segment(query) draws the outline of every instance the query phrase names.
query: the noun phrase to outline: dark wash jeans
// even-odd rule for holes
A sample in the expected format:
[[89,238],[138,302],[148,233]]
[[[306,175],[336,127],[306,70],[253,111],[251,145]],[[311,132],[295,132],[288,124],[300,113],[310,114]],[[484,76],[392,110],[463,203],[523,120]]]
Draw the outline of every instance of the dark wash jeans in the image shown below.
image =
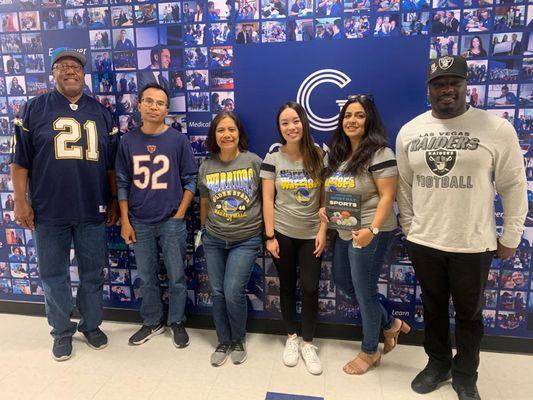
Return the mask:
[[239,341],[244,341],[246,336],[247,304],[245,290],[250,278],[254,264],[257,258],[262,241],[262,236],[258,235],[238,242],[225,241],[206,232],[202,236],[210,286],[212,291],[213,311],[213,317],[219,343],[224,344],[229,344]]
[[[491,264],[495,251],[476,253],[462,253],[446,252],[407,241],[407,249],[421,287],[424,310],[425,335],[424,348],[429,357],[429,365],[441,371],[447,371],[451,368],[453,381],[462,385],[472,385],[476,383],[479,360],[480,344],[484,331],[482,312],[484,301],[484,293]],[[452,358],[450,335],[449,314],[448,309],[451,295],[455,310],[455,334],[457,354]]]
[[163,316],[163,306],[161,296],[160,282],[158,277],[159,265],[159,254],[157,244],[160,243],[163,259],[168,277],[169,309],[166,324],[185,322],[185,308],[187,296],[187,289],[185,281],[184,264],[186,253],[186,245],[187,233],[186,224],[183,218],[169,218],[157,224],[144,224],[132,218],[132,224],[135,230],[137,240],[133,245],[137,265],[137,269],[142,282],[141,290],[142,300],[140,312],[144,324],[150,326],[159,324]]
[[[102,269],[108,265],[105,222],[97,223],[57,224],[49,224],[37,223],[35,230],[36,246],[39,259],[39,268],[45,296],[45,306],[48,323],[52,328],[51,335],[55,338],[73,336],[77,329],[81,331],[92,331],[102,323],[103,291],[104,275]],[[79,325],[69,319],[73,308],[69,269],[70,259],[70,252],[72,241],[78,263],[80,282],[77,292],[76,305],[81,317]]]
[[338,290],[350,298],[356,298],[358,302],[362,319],[363,339],[361,347],[364,353],[372,354],[378,350],[379,338],[381,329],[390,329],[395,320],[379,301],[377,284],[383,263],[394,235],[390,232],[379,232],[365,248],[354,248],[351,240],[346,241],[337,236],[335,243],[333,263],[333,274]]

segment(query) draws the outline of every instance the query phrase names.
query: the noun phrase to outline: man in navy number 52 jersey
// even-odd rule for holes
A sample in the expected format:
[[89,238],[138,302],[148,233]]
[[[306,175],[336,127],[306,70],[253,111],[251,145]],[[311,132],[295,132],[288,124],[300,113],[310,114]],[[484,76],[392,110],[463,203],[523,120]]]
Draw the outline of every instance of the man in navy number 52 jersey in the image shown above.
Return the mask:
[[[123,135],[118,151],[116,163],[118,194],[121,213],[121,234],[127,244],[132,245],[135,253],[138,273],[142,281],[141,290],[142,299],[141,314],[143,325],[129,340],[130,345],[140,345],[156,335],[163,333],[167,325],[172,329],[173,344],[180,349],[188,346],[189,338],[185,328],[185,309],[187,294],[184,270],[185,263],[187,230],[184,217],[196,191],[197,167],[188,137],[165,124],[165,118],[168,114],[169,96],[165,88],[155,83],[150,83],[142,88],[139,94],[139,110],[142,121],[141,127]],[[166,323],[162,321],[163,313],[159,280],[157,275],[159,268],[157,242],[161,247],[164,262],[168,277],[169,308]]]
[[[19,225],[35,231],[41,278],[45,293],[46,313],[54,341],[52,352],[53,358],[59,361],[69,359],[72,353],[72,337],[77,330],[83,334],[91,348],[100,349],[107,345],[107,336],[98,328],[102,321],[103,281],[103,267],[107,265],[105,223],[114,224],[119,216],[114,169],[117,135],[112,116],[107,109],[95,100],[83,93],[85,56],[73,49],[59,48],[52,53],[52,71],[56,84],[55,90],[30,100],[15,121],[15,137],[11,168],[15,200],[15,217]],[[79,324],[71,321],[72,302],[69,281],[69,255],[72,241],[78,262],[80,282],[77,292],[76,304],[81,316]]]

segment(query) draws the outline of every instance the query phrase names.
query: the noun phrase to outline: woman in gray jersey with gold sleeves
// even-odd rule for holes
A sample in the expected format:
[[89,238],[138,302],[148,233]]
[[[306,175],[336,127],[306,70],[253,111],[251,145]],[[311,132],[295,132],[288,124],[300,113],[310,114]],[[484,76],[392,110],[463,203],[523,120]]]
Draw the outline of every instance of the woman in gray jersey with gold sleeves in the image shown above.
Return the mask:
[[261,188],[259,175],[261,160],[257,155],[248,151],[247,139],[242,125],[233,112],[222,112],[215,117],[211,124],[205,146],[212,155],[200,165],[198,183],[200,194],[200,219],[205,228],[202,235],[210,285],[212,290],[213,314],[219,344],[211,357],[211,365],[216,366],[222,365],[230,354],[233,364],[239,364],[245,361],[247,356],[245,343],[247,312],[245,289],[248,282],[262,242]]
[[[338,126],[332,137],[328,169],[326,174],[325,191],[360,196],[361,226],[358,230],[338,230],[339,235],[335,242],[333,269],[335,281],[338,289],[351,298],[356,297],[359,304],[362,319],[363,331],[362,351],[351,361],[346,364],[343,369],[347,374],[363,374],[372,366],[379,366],[381,356],[378,347],[380,330],[384,329],[384,353],[391,351],[396,345],[400,331],[407,333],[411,329],[407,324],[391,316],[379,301],[378,296],[377,283],[384,259],[393,238],[393,231],[397,226],[396,217],[392,210],[395,197],[398,171],[393,151],[387,147],[387,136],[372,97],[368,95],[351,96],[341,111]],[[320,214],[322,221],[328,221],[325,211],[322,207]]]

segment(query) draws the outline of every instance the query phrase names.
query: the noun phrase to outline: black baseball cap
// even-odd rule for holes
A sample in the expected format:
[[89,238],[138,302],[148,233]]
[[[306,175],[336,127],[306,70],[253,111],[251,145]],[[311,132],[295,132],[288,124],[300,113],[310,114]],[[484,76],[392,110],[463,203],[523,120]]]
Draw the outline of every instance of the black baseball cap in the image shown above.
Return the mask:
[[467,77],[467,64],[466,60],[462,57],[456,56],[443,56],[431,62],[429,66],[427,83],[436,78],[442,76],[457,76],[466,79]]

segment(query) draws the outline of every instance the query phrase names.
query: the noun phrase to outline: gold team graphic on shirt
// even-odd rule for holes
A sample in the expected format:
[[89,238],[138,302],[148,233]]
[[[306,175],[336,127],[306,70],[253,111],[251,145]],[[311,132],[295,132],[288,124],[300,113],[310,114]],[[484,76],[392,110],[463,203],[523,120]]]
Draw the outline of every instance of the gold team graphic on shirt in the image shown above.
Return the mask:
[[335,192],[342,191],[348,189],[353,189],[356,187],[355,180],[354,176],[350,174],[346,174],[342,172],[338,171],[326,179],[325,186],[326,190],[330,192]]
[[210,191],[212,203],[214,204],[214,214],[223,217],[229,222],[237,218],[245,218],[247,215],[247,211],[251,201],[251,196],[256,189],[255,178],[255,172],[251,167],[231,171],[217,172],[206,175],[206,186]]
[[294,191],[294,193],[296,200],[299,204],[308,204],[311,200],[311,194],[310,189],[319,188],[320,184],[316,182],[306,173],[300,170],[282,170],[280,173],[281,189]]

